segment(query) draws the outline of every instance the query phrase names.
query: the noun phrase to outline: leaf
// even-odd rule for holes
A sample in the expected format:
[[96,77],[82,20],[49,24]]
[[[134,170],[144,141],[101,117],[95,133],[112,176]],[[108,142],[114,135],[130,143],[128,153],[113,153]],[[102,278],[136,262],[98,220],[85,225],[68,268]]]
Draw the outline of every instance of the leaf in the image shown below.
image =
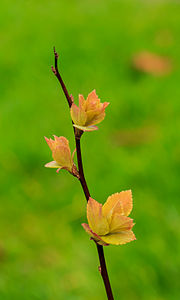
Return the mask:
[[133,223],[133,219],[130,218],[125,216],[121,215],[114,213],[116,214],[113,214],[110,225],[110,232],[113,233],[117,233],[123,231],[131,230],[134,225]]
[[132,209],[132,194],[131,190],[126,190],[128,191],[123,191],[119,193],[111,194],[113,195],[109,196],[107,200],[103,206],[103,213],[106,217],[107,216],[109,223],[111,220],[111,218],[114,213],[127,216],[129,215]]
[[83,131],[89,131],[90,132],[91,131],[98,130],[98,127],[93,125],[91,126],[81,126],[74,124],[73,125],[73,126]]
[[88,94],[88,96],[86,100],[86,111],[92,111],[96,112],[102,105],[102,103],[100,103],[100,98],[99,100],[97,93],[96,95],[96,90],[93,90],[92,92]]
[[103,216],[102,211],[102,204],[99,203],[95,200],[90,197],[87,204],[87,217],[89,225],[93,232],[94,232],[99,235],[104,235],[108,233],[109,231],[109,226],[106,218]]
[[86,102],[83,95],[81,94],[79,94],[79,107],[80,109],[84,109],[85,111],[86,103]]
[[99,236],[91,230],[91,229],[88,224],[84,223],[81,224],[85,230],[98,244],[106,246],[109,245],[103,241],[100,236]]
[[54,141],[51,139],[46,138],[48,137],[44,137],[48,145],[51,150],[51,152],[54,148]]
[[100,100],[97,95],[95,90],[93,90],[88,96],[86,100],[85,100],[83,95],[79,94],[79,107],[73,103],[71,107],[71,117],[74,123],[74,126],[83,131],[91,131],[99,129],[94,125],[99,123],[104,119],[105,115],[105,109],[108,105],[109,103],[107,102],[101,103]]
[[59,171],[62,168],[67,170],[71,173],[72,172],[73,162],[73,158],[71,155],[71,151],[69,146],[69,142],[66,138],[62,136],[58,137],[55,134],[54,136],[54,140],[45,138],[45,139],[49,146],[52,151],[52,156],[54,160],[54,161],[47,164],[46,163],[46,167],[53,168],[58,168]]
[[69,148],[69,141],[63,136],[58,137],[55,135],[53,135],[55,140],[56,145],[63,145]]
[[122,231],[122,232],[109,234],[104,236],[101,236],[101,238],[104,242],[109,244],[120,245],[125,244],[134,240],[136,240],[136,238],[133,232],[131,231]]
[[67,166],[71,171],[72,167],[72,163],[73,164],[71,156],[70,148],[66,146],[62,145],[58,145],[52,153],[53,159],[58,162],[61,166]]
[[50,168],[62,168],[62,166],[60,166],[56,161],[52,161],[50,162],[46,164],[45,163],[45,167]]
[[71,116],[72,119],[74,123],[80,125],[80,126],[85,124],[87,116],[86,117],[86,113],[84,109],[83,108],[79,108],[78,106],[73,103],[70,110]]

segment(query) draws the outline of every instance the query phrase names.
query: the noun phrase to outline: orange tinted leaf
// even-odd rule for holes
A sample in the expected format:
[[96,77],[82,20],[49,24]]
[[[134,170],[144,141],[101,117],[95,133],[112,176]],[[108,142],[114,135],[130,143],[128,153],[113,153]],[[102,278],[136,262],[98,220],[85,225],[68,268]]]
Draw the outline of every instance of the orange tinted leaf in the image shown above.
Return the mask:
[[93,91],[89,93],[86,101],[86,105],[88,108],[88,110],[92,110],[96,109],[98,104],[100,104],[100,98],[99,100],[97,93],[96,95],[96,90],[94,89]]
[[54,136],[54,137],[56,145],[63,145],[67,147],[69,147],[69,142],[66,138],[62,136],[58,137],[55,135]]
[[73,103],[71,107],[71,117],[74,123],[74,126],[84,131],[92,131],[97,129],[97,127],[91,126],[99,123],[104,119],[105,115],[105,109],[108,105],[109,103],[107,102],[101,103],[100,100],[97,95],[95,90],[93,90],[88,96],[86,100],[84,99],[83,95],[79,95],[79,107]]
[[73,173],[73,167],[74,165],[73,160],[73,156],[71,156],[71,150],[70,152],[69,142],[66,138],[62,136],[58,137],[54,135],[54,140],[45,138],[45,139],[49,146],[52,151],[52,156],[54,160],[54,161],[47,164],[46,163],[46,167],[52,168],[56,168],[60,169],[62,168],[67,170],[75,176],[78,175]]
[[76,105],[73,103],[70,110],[71,114],[71,117],[74,123],[80,125],[80,126],[85,124],[86,120],[87,116],[86,118],[86,114],[84,110],[85,109],[80,108]]
[[72,162],[71,155],[69,147],[59,146],[58,145],[54,151],[53,151],[52,155],[55,161],[61,165],[61,166],[65,166],[69,168],[70,170],[72,167]]
[[79,94],[79,108],[81,109],[85,109],[85,104],[86,106],[85,100],[83,95]]
[[48,137],[44,137],[50,149],[53,150],[54,146],[53,148],[53,142],[55,142],[51,139],[46,138]]

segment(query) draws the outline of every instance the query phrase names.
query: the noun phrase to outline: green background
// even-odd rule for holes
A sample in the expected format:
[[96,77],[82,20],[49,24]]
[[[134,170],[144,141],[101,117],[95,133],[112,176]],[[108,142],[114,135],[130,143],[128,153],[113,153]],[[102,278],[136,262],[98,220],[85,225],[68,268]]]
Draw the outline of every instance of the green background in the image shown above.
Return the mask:
[[[63,135],[69,139],[72,151],[75,147],[72,128],[67,104],[57,81],[50,68],[54,62],[52,49],[54,44],[60,55],[60,68],[69,91],[77,99],[78,93],[86,95],[95,88],[101,100],[110,102],[105,119],[99,126],[99,131],[84,134],[82,138],[83,159],[86,177],[91,194],[97,201],[104,203],[110,194],[128,189],[133,191],[134,207],[131,215],[136,223],[134,230],[138,241],[121,246],[111,246],[104,248],[115,299],[180,300],[179,278],[180,274],[180,223],[179,206],[180,142],[179,138],[180,124],[180,72],[179,68],[180,56],[180,5],[177,1],[79,0],[25,1],[1,0],[0,16],[0,133],[1,137],[0,152],[0,191],[1,195],[0,212],[0,300],[56,300],[60,299],[81,300],[101,300],[106,299],[104,288],[98,270],[98,259],[95,247],[81,226],[81,222],[86,222],[86,202],[80,186],[76,179],[63,170],[58,174],[52,169],[47,169],[42,166],[53,159],[43,136]],[[131,57],[142,49],[170,57],[173,65],[173,72],[167,76],[139,75],[131,69]]]

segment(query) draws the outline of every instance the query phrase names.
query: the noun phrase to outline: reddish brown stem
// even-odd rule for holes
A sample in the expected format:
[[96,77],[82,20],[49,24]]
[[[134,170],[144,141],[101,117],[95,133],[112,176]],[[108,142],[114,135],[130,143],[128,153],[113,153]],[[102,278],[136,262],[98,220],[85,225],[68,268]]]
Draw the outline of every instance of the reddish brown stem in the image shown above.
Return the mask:
[[52,70],[55,75],[60,83],[61,86],[68,102],[69,107],[71,107],[72,103],[72,100],[68,93],[68,92],[61,76],[58,70],[58,63],[57,65],[59,55],[58,54],[55,49],[55,48],[54,46],[54,51],[55,63],[55,67],[56,68],[52,67]]
[[[108,300],[114,300],[107,270],[104,253],[103,246],[100,245],[96,243],[99,258],[100,266],[99,270],[103,279],[104,285],[105,287]],[[81,149],[80,141],[80,137],[77,137],[76,134],[75,135],[76,146],[77,154],[78,166],[80,179],[79,179],[85,195],[87,201],[89,200],[90,194],[85,178],[84,173],[82,160]],[[52,67],[52,70],[55,75],[60,83],[61,86],[68,102],[69,107],[71,107],[72,103],[73,103],[71,97],[70,97],[65,85],[59,72],[57,63],[58,61],[58,55],[54,47],[55,63],[55,67],[56,68]],[[75,129],[74,132],[75,133]]]
[[80,180],[80,181],[85,195],[87,202],[90,196],[89,190],[86,182],[83,169],[82,158],[81,152],[80,139],[75,138],[76,143],[76,147],[77,155],[78,165]]
[[[103,246],[100,245],[96,243],[97,248],[98,252],[99,259],[100,265],[100,272],[103,279],[106,291],[107,297],[110,300],[114,300],[110,283],[106,265],[104,253]],[[90,196],[90,195],[85,178],[83,169],[82,160],[80,143],[80,139],[76,139],[76,148],[77,152],[78,164],[80,179],[80,180],[81,183],[87,202]]]
[[100,244],[96,244],[98,252],[99,259],[100,263],[100,272],[103,279],[106,290],[107,295],[108,299],[114,300],[111,287],[108,274],[105,260],[104,251],[103,246],[99,245]]

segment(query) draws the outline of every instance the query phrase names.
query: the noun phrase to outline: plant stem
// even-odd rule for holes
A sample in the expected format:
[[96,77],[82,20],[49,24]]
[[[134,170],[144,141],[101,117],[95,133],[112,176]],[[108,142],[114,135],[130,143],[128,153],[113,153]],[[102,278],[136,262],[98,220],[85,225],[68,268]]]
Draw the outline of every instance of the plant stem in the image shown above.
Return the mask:
[[[107,270],[104,253],[103,246],[100,245],[96,243],[100,264],[100,268],[99,270],[103,279],[106,291],[107,297],[110,300],[114,300],[111,287]],[[77,152],[78,164],[80,179],[80,180],[81,183],[87,202],[90,196],[90,195],[85,178],[83,169],[81,152],[80,139],[77,139],[76,137],[76,148]]]
[[106,263],[105,259],[103,246],[102,246],[98,244],[96,244],[98,252],[99,259],[100,263],[100,272],[103,279],[106,291],[106,292],[108,299],[113,300],[114,298],[112,292],[111,285],[109,279],[108,273],[107,270]]
[[[100,266],[99,270],[103,279],[104,285],[105,287],[108,300],[114,300],[107,270],[104,253],[103,246],[100,245],[96,243],[99,258]],[[84,173],[82,159],[81,151],[80,138],[75,136],[75,137],[77,156],[78,166],[80,179],[79,179],[85,195],[87,201],[89,200],[90,194],[85,178]],[[55,63],[55,67],[56,68],[52,67],[52,70],[55,75],[60,83],[61,86],[68,102],[70,109],[73,102],[67,90],[65,85],[59,72],[57,63],[58,61],[58,55],[54,48]],[[74,129],[74,133],[75,135],[75,131]]]
[[55,68],[53,67],[51,67],[53,72],[57,78],[60,83],[61,86],[68,102],[69,107],[71,107],[72,103],[72,100],[68,93],[68,92],[61,76],[58,70],[58,66],[57,64],[59,55],[58,54],[55,50],[55,46],[54,48],[54,52],[55,62]]
[[75,137],[76,144],[76,148],[77,154],[78,165],[80,180],[80,181],[85,195],[87,202],[90,196],[90,194],[85,178],[83,168],[82,159],[81,150],[80,139],[79,139]]

